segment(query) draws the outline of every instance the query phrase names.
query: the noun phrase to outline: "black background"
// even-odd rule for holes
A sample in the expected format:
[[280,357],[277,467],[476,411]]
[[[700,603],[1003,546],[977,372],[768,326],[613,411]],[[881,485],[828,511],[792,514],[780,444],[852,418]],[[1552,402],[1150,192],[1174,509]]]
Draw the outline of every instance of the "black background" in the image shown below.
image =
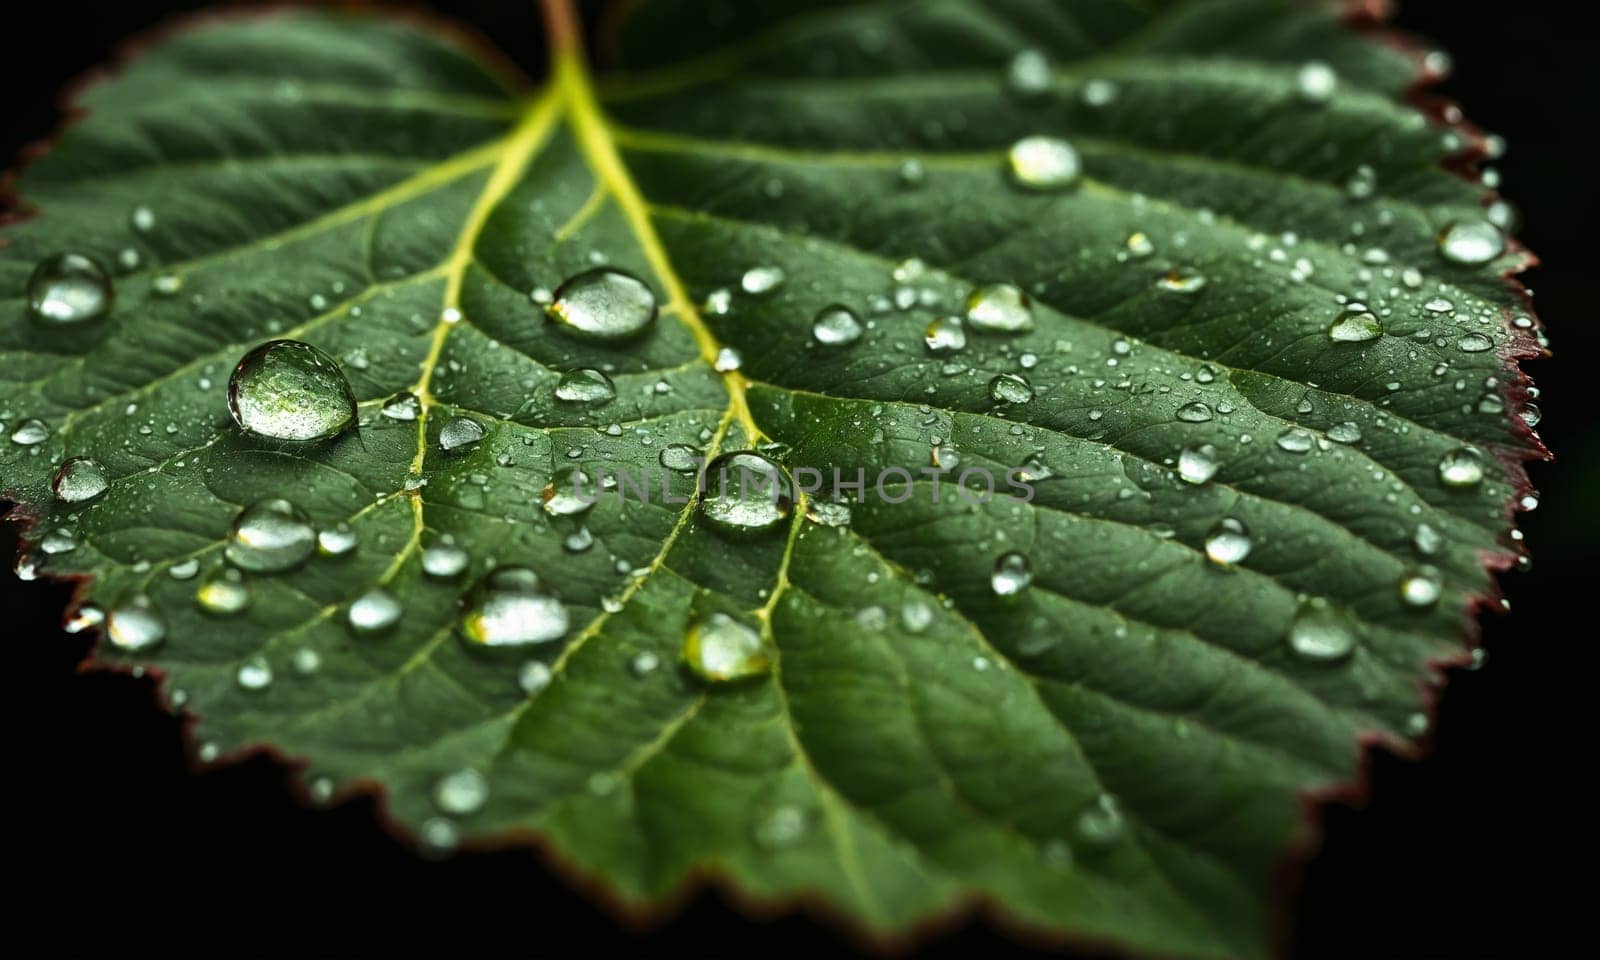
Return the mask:
[[[1514,615],[1485,617],[1486,667],[1456,674],[1442,700],[1433,755],[1416,763],[1381,754],[1372,757],[1371,797],[1363,809],[1333,804],[1324,812],[1325,841],[1304,872],[1286,952],[1295,957],[1548,955],[1589,887],[1591,812],[1568,770],[1580,769],[1592,751],[1575,684],[1579,650],[1596,641],[1587,589],[1600,527],[1600,434],[1594,421],[1595,386],[1582,384],[1584,362],[1596,355],[1594,215],[1596,195],[1592,125],[1597,91],[1591,33],[1570,12],[1583,6],[1538,0],[1497,5],[1411,0],[1397,21],[1453,53],[1457,71],[1442,87],[1478,125],[1507,137],[1503,190],[1526,214],[1520,238],[1546,262],[1527,276],[1560,358],[1530,365],[1545,394],[1543,435],[1562,463],[1532,468],[1545,505],[1522,521],[1536,560],[1534,573],[1502,578]],[[67,587],[0,576],[7,644],[5,694],[7,931],[60,951],[112,949],[339,952],[502,947],[535,954],[562,944],[601,953],[710,955],[851,949],[845,933],[802,912],[749,922],[718,891],[693,893],[680,913],[643,928],[628,927],[558,877],[528,848],[426,861],[384,832],[368,799],[312,811],[295,801],[284,769],[261,757],[196,777],[187,770],[178,720],[155,709],[150,681],[78,671],[90,641],[58,627]],[[110,61],[120,42],[198,4],[56,2],[29,6],[29,26],[13,21],[0,69],[5,100],[0,161],[59,125],[59,92],[82,73]],[[478,27],[535,75],[540,68],[540,36],[532,1],[439,4],[442,10]],[[917,943],[919,954],[1005,956],[1043,951],[973,916]],[[3,526],[0,541],[8,568],[15,530]]]

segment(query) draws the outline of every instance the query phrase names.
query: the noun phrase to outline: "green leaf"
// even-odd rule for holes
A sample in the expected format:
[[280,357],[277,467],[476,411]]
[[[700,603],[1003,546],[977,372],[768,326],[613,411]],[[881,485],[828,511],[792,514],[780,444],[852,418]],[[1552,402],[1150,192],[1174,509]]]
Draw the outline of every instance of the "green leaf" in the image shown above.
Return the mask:
[[[1304,799],[1358,780],[1361,742],[1403,746],[1425,735],[1436,662],[1463,656],[1474,609],[1515,554],[1507,513],[1538,443],[1518,416],[1529,391],[1513,360],[1538,351],[1521,292],[1502,278],[1526,260],[1517,247],[1476,264],[1443,253],[1486,225],[1485,193],[1442,166],[1482,145],[1470,130],[1436,127],[1407,102],[1415,56],[1352,32],[1326,8],[1283,0],[731,4],[710,24],[698,4],[657,0],[627,18],[615,43],[624,68],[595,83],[559,29],[551,79],[528,89],[444,32],[362,15],[291,13],[218,21],[171,37],[83,96],[85,113],[19,181],[34,216],[4,232],[0,472],[30,526],[31,570],[87,578],[78,625],[113,610],[125,641],[161,622],[163,642],[136,651],[101,642],[95,664],[158,670],[173,707],[192,711],[204,761],[267,745],[303,761],[316,796],[381,786],[393,817],[432,846],[536,833],[575,871],[645,905],[709,870],[760,902],[816,897],[867,930],[886,936],[977,898],[1032,928],[1167,954],[1255,957],[1267,951],[1281,858],[1310,834]],[[309,342],[341,364],[359,404],[360,427],[325,442],[270,441],[235,427],[225,398],[231,369],[248,350],[282,337]],[[868,479],[844,526],[827,496],[809,496],[766,534],[732,537],[708,522],[691,476],[658,466],[675,443],[707,456],[757,446],[794,472]],[[290,570],[222,581],[227,530],[243,506],[285,497],[328,532],[347,522],[359,545]],[[533,569],[569,618],[560,641],[501,653],[464,641],[459,601],[489,569]],[[637,275],[654,291],[662,315],[635,340],[587,340],[544,318],[537,296],[600,262]],[[77,323],[48,322],[29,309],[29,276],[62,251],[94,259],[115,275],[109,313]],[[980,287],[1006,282],[1032,295],[1031,330],[1002,334],[968,322],[964,350],[934,355],[923,332]],[[733,626],[757,630],[769,663],[754,679],[710,684],[679,666],[687,634]],[[576,516],[543,509],[571,466],[663,474],[685,503],[608,496]],[[1066,137],[1083,175],[1058,189],[1023,189],[1006,170],[1009,147],[1025,136]],[[955,497],[962,471],[1021,469],[1033,499]],[[351,629],[350,605],[377,586],[400,603],[400,620],[375,635]],[[609,403],[558,399],[562,372],[604,370],[616,386]],[[855,342],[819,343],[814,318],[835,303],[856,314]],[[246,584],[252,602],[231,617],[200,608],[196,589]],[[459,577],[424,571],[425,549],[453,541],[471,560]],[[51,497],[52,476],[72,456],[99,463],[72,471],[72,504]],[[750,268],[780,268],[777,286],[747,293]],[[403,391],[420,397],[414,420],[382,412]],[[439,435],[460,416],[483,428],[477,442]],[[910,490],[872,487],[890,467],[916,475]],[[939,501],[925,466],[945,467]]]

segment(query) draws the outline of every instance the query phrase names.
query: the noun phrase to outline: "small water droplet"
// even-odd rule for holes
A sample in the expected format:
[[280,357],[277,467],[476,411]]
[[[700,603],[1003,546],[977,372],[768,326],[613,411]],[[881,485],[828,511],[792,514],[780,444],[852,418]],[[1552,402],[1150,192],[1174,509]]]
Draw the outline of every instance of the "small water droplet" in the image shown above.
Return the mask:
[[1320,104],[1328,102],[1334,95],[1338,86],[1338,76],[1331,66],[1322,61],[1311,61],[1304,64],[1299,70],[1296,76],[1296,87],[1299,97],[1307,103]]
[[75,324],[104,317],[112,305],[113,291],[111,280],[99,263],[84,255],[67,252],[49,256],[40,262],[29,277],[27,291],[31,312],[35,318],[50,324]]
[[1028,403],[1034,396],[1032,387],[1024,377],[1014,374],[999,374],[990,381],[989,392],[992,399],[999,402],[1014,404]]
[[1304,661],[1329,662],[1345,658],[1354,651],[1357,640],[1355,626],[1349,617],[1324,598],[1314,597],[1301,601],[1292,618],[1286,638],[1290,651]]
[[1009,333],[1033,330],[1032,307],[1031,298],[1015,285],[999,283],[979,287],[973,290],[966,301],[966,321],[973,328],[980,331]]
[[1075,832],[1082,841],[1094,846],[1107,846],[1119,841],[1125,831],[1125,822],[1115,798],[1109,794],[1101,794],[1094,803],[1079,814],[1075,824]]
[[756,266],[748,269],[741,275],[740,286],[747,294],[758,295],[768,293],[781,286],[786,277],[784,270],[776,266]]
[[1198,273],[1181,269],[1173,269],[1163,274],[1157,281],[1158,286],[1170,291],[1181,293],[1194,293],[1204,288],[1206,284],[1206,278]]
[[661,450],[657,460],[663,468],[679,473],[690,474],[698,472],[701,462],[700,451],[695,447],[685,444],[669,444]]
[[1432,606],[1440,600],[1443,590],[1443,580],[1441,572],[1433,566],[1423,566],[1408,572],[1398,583],[1398,590],[1401,601],[1408,607],[1423,608]]
[[856,342],[862,334],[863,328],[857,315],[847,307],[835,304],[822,308],[815,316],[812,327],[813,338],[819,343],[828,346],[844,346]]
[[640,335],[655,321],[658,312],[656,296],[644,281],[628,273],[609,267],[599,267],[574,275],[559,286],[546,310],[547,315],[565,330],[579,337],[596,340],[622,340]]
[[1332,441],[1345,444],[1353,444],[1359,442],[1362,438],[1362,433],[1359,425],[1352,421],[1345,421],[1332,425],[1326,432],[1327,437]]
[[569,625],[569,614],[563,605],[545,589],[537,575],[531,570],[520,567],[503,567],[489,572],[474,585],[463,599],[463,614],[458,626],[461,637],[471,645],[487,647],[516,647],[555,641],[565,634]]
[[700,503],[701,513],[712,526],[725,533],[740,535],[760,533],[776,527],[790,516],[795,498],[791,480],[783,468],[765,457],[750,451],[737,451],[718,456],[706,469],[705,491]]
[[1382,324],[1376,316],[1365,310],[1347,310],[1338,317],[1328,329],[1328,336],[1333,342],[1348,343],[1369,341],[1380,337],[1382,333]]
[[119,649],[127,651],[138,651],[152,648],[160,644],[166,637],[167,627],[165,620],[150,604],[147,598],[138,597],[125,604],[115,607],[105,615],[105,636]]
[[464,548],[460,547],[450,535],[446,534],[422,551],[420,562],[424,573],[431,577],[439,579],[450,579],[459,575],[470,565],[470,555]]
[[316,531],[309,517],[290,501],[280,498],[269,498],[247,506],[236,517],[229,531],[224,553],[229,562],[242,569],[255,572],[276,572],[288,570],[298,566],[310,557],[316,548]]
[[398,622],[403,612],[402,604],[390,593],[379,586],[364,593],[351,603],[347,611],[347,621],[352,630],[358,634],[371,635],[387,631]]
[[481,441],[486,434],[483,425],[474,419],[462,415],[452,418],[441,427],[438,437],[438,443],[441,450],[448,452],[467,447]]
[[1179,476],[1186,482],[1197,485],[1206,483],[1215,475],[1220,465],[1215,447],[1210,444],[1182,448],[1178,461]]
[[589,368],[579,368],[562,373],[554,392],[557,399],[568,402],[579,403],[603,404],[615,399],[616,389],[612,380],[601,371]]
[[686,632],[681,652],[682,661],[690,671],[703,680],[716,683],[733,681],[765,673],[770,668],[770,654],[760,634],[752,628],[724,613],[714,612],[695,621]]
[[409,422],[417,420],[421,413],[421,402],[415,394],[408,392],[402,392],[395,395],[385,402],[380,412],[385,418],[398,421]]
[[1482,454],[1476,448],[1463,446],[1451,451],[1442,457],[1438,465],[1438,472],[1441,482],[1451,488],[1469,488],[1475,486],[1484,478],[1484,466]]
[[1224,566],[1240,563],[1248,557],[1253,547],[1247,528],[1241,521],[1232,517],[1225,517],[1216,523],[1208,533],[1204,544],[1207,557],[1213,562]]
[[489,799],[490,789],[487,778],[476,769],[466,768],[441,777],[435,784],[432,797],[437,808],[443,813],[459,816],[471,815],[481,809]]
[[1008,163],[1012,180],[1026,189],[1037,191],[1058,191],[1074,185],[1081,177],[1082,165],[1077,151],[1066,140],[1049,136],[1029,136],[1016,141],[1008,150]]
[[260,691],[269,687],[274,679],[273,670],[265,657],[257,656],[249,659],[240,665],[236,673],[236,682],[240,688],[250,691]]
[[231,567],[219,566],[202,578],[196,589],[196,601],[203,611],[216,615],[227,616],[237,614],[248,608],[253,598],[252,590],[241,572]]
[[542,508],[546,514],[553,516],[574,516],[590,510],[600,497],[600,487],[593,477],[580,467],[570,465],[558,469],[540,495]]
[[1006,71],[1006,85],[1012,93],[1024,99],[1039,97],[1049,92],[1052,81],[1051,63],[1043,51],[1029,48],[1018,52],[1009,61]]
[[1200,401],[1192,401],[1181,406],[1177,409],[1175,414],[1178,420],[1191,423],[1209,422],[1213,417],[1213,412],[1210,406]]
[[1464,352],[1473,353],[1483,352],[1493,349],[1494,341],[1486,335],[1479,333],[1468,333],[1458,338],[1456,342],[1457,348]]
[[518,686],[525,694],[532,695],[548,687],[553,678],[553,674],[549,666],[542,661],[530,660],[521,665],[518,672]]
[[742,365],[742,355],[734,348],[725,346],[720,348],[715,358],[713,366],[716,371],[725,373],[739,370]]
[[927,349],[933,354],[949,354],[959,352],[966,347],[967,339],[964,327],[960,317],[954,316],[947,316],[933,320],[926,329],[924,339]]
[[990,577],[991,588],[996,595],[1004,597],[1017,595],[1030,586],[1033,581],[1033,572],[1031,562],[1027,555],[1016,551],[1011,551],[1003,554],[996,559]]
[[110,485],[103,466],[98,460],[85,457],[72,457],[64,460],[52,479],[51,488],[56,498],[66,503],[82,503],[97,497],[106,491]]
[[339,557],[348,555],[359,546],[359,540],[353,529],[348,523],[341,521],[332,527],[318,532],[317,537],[317,552],[324,557]]
[[1487,221],[1462,221],[1448,225],[1438,236],[1438,244],[1441,255],[1450,262],[1465,265],[1483,264],[1493,260],[1505,251],[1505,239],[1500,229]]
[[1295,453],[1306,453],[1312,450],[1315,445],[1315,438],[1309,431],[1298,428],[1290,428],[1279,434],[1275,441],[1277,446],[1284,451]]
[[355,423],[358,409],[350,387],[337,362],[312,345],[292,340],[276,340],[264,344],[246,354],[236,366],[229,380],[228,405],[234,421],[245,431],[267,438],[296,441],[320,440],[337,436]]

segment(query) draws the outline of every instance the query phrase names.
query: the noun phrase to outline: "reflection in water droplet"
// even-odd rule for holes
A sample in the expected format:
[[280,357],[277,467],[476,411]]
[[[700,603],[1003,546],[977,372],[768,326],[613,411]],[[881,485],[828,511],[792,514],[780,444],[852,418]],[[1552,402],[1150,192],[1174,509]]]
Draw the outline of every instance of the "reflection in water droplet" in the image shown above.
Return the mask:
[[547,315],[565,330],[579,337],[596,340],[621,340],[641,335],[657,317],[657,303],[655,295],[644,281],[628,273],[609,267],[598,267],[573,276],[558,287],[550,304],[545,308]]
[[80,503],[93,499],[106,491],[109,485],[103,466],[95,459],[84,457],[74,457],[64,460],[52,479],[51,487],[56,498],[66,503]]
[[1213,412],[1210,406],[1200,401],[1192,401],[1181,406],[1177,409],[1175,414],[1178,420],[1191,423],[1207,422],[1213,418]]
[[765,457],[750,451],[738,451],[719,456],[708,465],[704,481],[705,491],[700,503],[701,513],[710,524],[725,534],[754,534],[772,529],[789,518],[795,498],[791,480],[783,468]]
[[602,404],[609,402],[616,397],[616,389],[612,380],[601,371],[589,368],[579,368],[562,373],[554,392],[557,399],[568,402]]
[[352,630],[359,634],[370,635],[387,631],[397,623],[403,611],[401,604],[392,594],[379,586],[364,593],[350,604],[347,613],[347,621]]
[[1382,333],[1382,325],[1376,316],[1364,310],[1348,310],[1340,315],[1328,329],[1328,336],[1333,342],[1348,343],[1369,341],[1380,337]]
[[211,614],[227,616],[239,613],[248,608],[253,598],[251,588],[240,571],[231,567],[219,566],[202,578],[196,589],[196,600],[201,609]]
[[1033,572],[1031,562],[1028,556],[1020,552],[1012,551],[1001,555],[996,560],[992,569],[990,581],[993,592],[999,596],[1013,596],[1019,594],[1033,583]]
[[441,450],[448,452],[467,447],[482,440],[486,433],[484,427],[476,420],[463,416],[452,417],[441,427],[438,437],[438,443]]
[[818,343],[829,346],[842,346],[852,344],[860,338],[863,328],[856,314],[847,307],[835,304],[823,308],[815,315],[812,328],[812,335]]
[[246,354],[234,369],[229,381],[228,404],[234,421],[244,430],[271,439],[302,441],[326,439],[340,434],[355,423],[357,414],[356,402],[346,378],[336,362],[316,347],[295,340],[270,341]]
[[1236,518],[1225,517],[1212,527],[1205,540],[1205,553],[1210,560],[1221,565],[1230,565],[1240,563],[1249,556],[1253,546],[1248,531],[1244,524]]
[[1355,648],[1357,640],[1355,625],[1347,615],[1323,598],[1315,597],[1301,601],[1294,614],[1286,637],[1289,648],[1298,658],[1309,661],[1326,662],[1338,660],[1350,655]]
[[1048,136],[1029,136],[1015,142],[1008,151],[1008,164],[1013,181],[1026,189],[1038,191],[1056,191],[1072,186],[1081,177],[1082,165],[1077,151],[1066,140]]
[[490,647],[514,647],[555,641],[565,634],[569,625],[569,615],[564,606],[545,590],[537,575],[531,570],[519,567],[503,567],[489,572],[474,585],[463,599],[463,613],[459,626],[459,635],[471,645]]
[[236,517],[230,529],[225,549],[226,558],[236,566],[245,570],[259,572],[277,572],[292,569],[307,560],[316,549],[316,532],[309,517],[293,503],[280,498],[270,498],[247,506]]
[[1181,293],[1194,293],[1204,288],[1206,284],[1206,278],[1201,274],[1181,269],[1173,269],[1162,275],[1157,281],[1158,286],[1170,291]]
[[973,290],[966,301],[966,321],[974,329],[987,332],[1025,332],[1033,329],[1031,298],[1015,285],[1000,283],[979,287]]
[[108,312],[112,304],[113,290],[110,278],[96,261],[84,255],[69,252],[48,256],[36,266],[27,283],[29,306],[34,317],[50,324],[74,324],[100,318]]
[[759,633],[725,613],[713,612],[692,624],[686,633],[681,652],[682,661],[697,677],[710,682],[728,682],[765,673],[770,668],[770,654]]
[[118,648],[127,651],[145,650],[156,646],[165,639],[167,632],[166,622],[145,597],[138,597],[127,603],[118,606],[105,615],[105,636]]
[[1275,442],[1278,447],[1285,451],[1295,453],[1306,453],[1312,450],[1315,445],[1315,438],[1309,431],[1298,428],[1290,428],[1279,434]]
[[1474,447],[1459,447],[1443,456],[1438,465],[1438,472],[1441,482],[1451,488],[1469,488],[1478,484],[1484,477],[1484,467],[1482,454]]
[[1499,228],[1486,221],[1464,221],[1450,224],[1438,236],[1438,244],[1441,255],[1447,260],[1461,265],[1475,265],[1489,262],[1502,254],[1505,248],[1505,239]]

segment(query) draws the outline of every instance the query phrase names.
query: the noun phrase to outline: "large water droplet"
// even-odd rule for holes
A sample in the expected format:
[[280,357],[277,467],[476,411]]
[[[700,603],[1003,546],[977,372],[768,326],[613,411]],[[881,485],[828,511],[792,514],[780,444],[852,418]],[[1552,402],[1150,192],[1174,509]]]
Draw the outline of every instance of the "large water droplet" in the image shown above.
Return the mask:
[[579,337],[597,340],[618,340],[638,336],[652,324],[658,314],[656,296],[644,281],[628,273],[609,267],[598,267],[573,276],[558,287],[545,312],[565,330]]
[[1226,517],[1216,523],[1208,533],[1204,544],[1207,557],[1212,561],[1221,565],[1230,565],[1239,563],[1247,558],[1253,547],[1248,531],[1244,524],[1236,518]]
[[110,278],[96,261],[84,255],[69,252],[52,255],[40,262],[29,277],[27,288],[30,308],[34,317],[52,324],[73,324],[100,318],[109,311],[114,296]]
[[990,381],[990,397],[996,401],[1014,404],[1028,403],[1034,396],[1032,387],[1024,377],[1014,374],[999,374]]
[[1437,568],[1430,566],[1422,566],[1405,574],[1398,583],[1399,596],[1406,606],[1416,608],[1425,608],[1436,604],[1442,595],[1443,587],[1443,576]]
[[291,569],[306,561],[316,549],[316,531],[308,515],[290,501],[280,498],[269,498],[247,506],[236,517],[230,529],[225,549],[226,558],[236,566],[245,570],[259,572],[277,572]]
[[1336,92],[1338,84],[1337,74],[1327,63],[1319,61],[1311,61],[1304,64],[1299,70],[1296,76],[1296,88],[1301,99],[1309,103],[1320,104],[1329,101]]
[[1016,551],[1010,551],[997,558],[992,569],[990,581],[993,592],[999,596],[1015,596],[1029,587],[1033,581],[1033,573],[1031,561],[1027,555]]
[[1175,414],[1178,420],[1185,422],[1194,423],[1206,422],[1213,418],[1213,411],[1209,405],[1200,401],[1193,401],[1182,405],[1177,409]]
[[1027,189],[1039,191],[1054,191],[1071,187],[1082,175],[1082,165],[1077,151],[1066,140],[1048,136],[1030,136],[1016,141],[1008,150],[1008,163],[1012,179],[1019,185]]
[[42,421],[34,418],[27,418],[18,423],[11,435],[12,442],[22,446],[36,446],[50,437],[50,427]]
[[924,339],[927,349],[934,354],[947,354],[959,352],[967,346],[967,338],[961,318],[956,316],[947,316],[932,320],[926,329]]
[[67,503],[80,503],[93,499],[106,491],[109,486],[103,465],[89,457],[73,457],[65,460],[54,475],[51,486],[56,498]]
[[246,354],[233,371],[229,384],[228,405],[234,420],[242,428],[257,435],[279,440],[306,441],[335,437],[355,423],[357,413],[356,400],[338,363],[317,348],[299,341],[279,340],[266,343]]
[[1348,343],[1369,341],[1381,337],[1382,331],[1381,323],[1375,315],[1364,310],[1347,310],[1338,317],[1328,329],[1328,336],[1333,342]]
[[264,657],[256,656],[250,658],[240,665],[236,672],[236,683],[241,688],[250,691],[263,691],[273,683],[274,674],[270,664]]
[[1290,650],[1300,659],[1322,662],[1334,661],[1349,656],[1355,648],[1357,639],[1354,622],[1324,598],[1307,598],[1299,604],[1292,618],[1286,638]]
[[358,634],[371,635],[387,631],[398,622],[403,612],[402,604],[390,593],[379,586],[369,590],[352,602],[347,611],[347,621],[352,630]]
[[815,316],[812,328],[812,335],[818,343],[829,346],[843,346],[856,342],[861,336],[863,329],[859,319],[854,312],[847,307],[835,304],[822,308]]
[[1472,265],[1486,263],[1501,255],[1505,248],[1505,239],[1500,229],[1487,221],[1463,221],[1450,224],[1438,236],[1438,243],[1441,255],[1451,262],[1466,265]]
[[449,579],[460,575],[470,564],[470,554],[455,542],[454,538],[447,534],[423,550],[420,561],[423,570],[428,576],[440,579]]
[[317,551],[319,555],[327,557],[341,557],[352,553],[359,545],[359,540],[353,528],[346,522],[341,521],[333,527],[319,531],[317,535]]
[[1483,456],[1476,448],[1463,446],[1455,449],[1444,455],[1438,463],[1438,472],[1441,482],[1451,488],[1470,488],[1482,481],[1484,474]]
[[537,575],[531,570],[519,567],[504,567],[489,572],[474,585],[463,599],[463,613],[459,626],[460,636],[470,644],[488,647],[517,647],[554,641],[565,635],[569,625],[569,613],[558,600],[546,591]]
[[554,392],[557,399],[569,402],[581,403],[604,404],[615,398],[616,390],[614,383],[607,375],[600,371],[588,368],[581,368],[564,372],[560,377]]
[[161,643],[167,634],[167,623],[145,598],[139,597],[113,609],[105,615],[105,636],[118,648],[127,651],[135,651],[149,649]]
[[765,673],[770,667],[771,658],[765,642],[757,631],[724,613],[714,612],[695,621],[686,633],[681,652],[682,662],[699,678],[712,682],[728,682]]
[[252,590],[242,574],[232,567],[219,566],[202,578],[197,586],[195,598],[202,610],[215,615],[228,616],[239,613],[248,608],[253,598]]
[[746,270],[742,276],[740,283],[741,287],[746,293],[758,295],[770,292],[780,286],[786,278],[786,274],[782,268],[775,266],[756,266]]
[[980,331],[1009,333],[1033,330],[1031,298],[1019,288],[1011,284],[999,283],[978,287],[972,291],[966,302],[966,319],[969,325]]
[[484,427],[476,420],[463,416],[452,417],[441,427],[438,437],[440,449],[447,452],[467,447],[482,440],[486,433]]
[[1197,485],[1206,483],[1215,475],[1220,465],[1215,447],[1209,443],[1196,446],[1183,448],[1178,458],[1178,471],[1181,478],[1186,482]]
[[719,456],[708,465],[705,478],[705,490],[700,509],[706,520],[721,531],[734,534],[754,534],[774,528],[789,517],[795,500],[792,483],[786,471],[776,463],[754,452],[738,451]]

